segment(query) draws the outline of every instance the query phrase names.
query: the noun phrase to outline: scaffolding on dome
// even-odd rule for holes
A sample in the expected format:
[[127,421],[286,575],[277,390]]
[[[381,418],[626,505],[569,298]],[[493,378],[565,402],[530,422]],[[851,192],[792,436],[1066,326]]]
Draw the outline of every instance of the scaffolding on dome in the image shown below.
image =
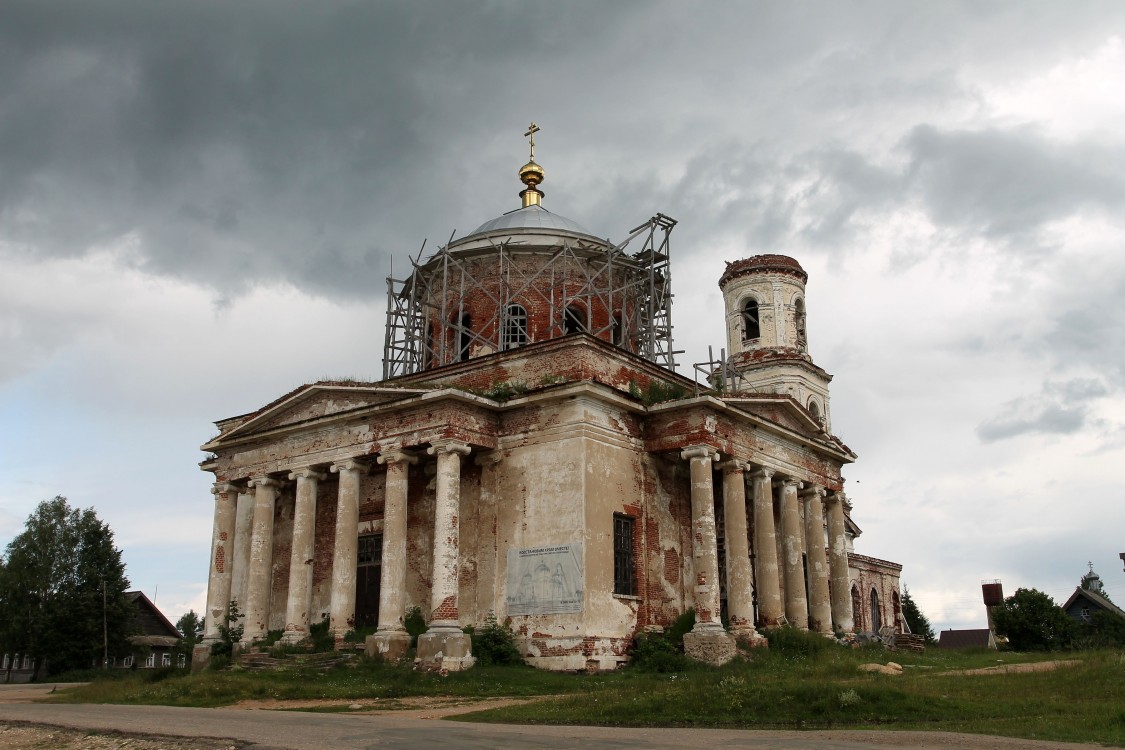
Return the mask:
[[[411,261],[411,274],[402,280],[387,276],[387,314],[383,367],[384,380],[464,360],[471,346],[482,352],[498,352],[512,346],[503,336],[512,326],[508,312],[512,303],[534,301],[545,303],[549,310],[550,327],[547,340],[567,335],[567,311],[575,300],[583,301],[588,314],[584,330],[668,369],[675,369],[671,315],[672,298],[669,236],[677,221],[658,212],[617,245],[565,239],[550,247],[527,248],[513,237],[483,250],[450,250],[451,241],[420,263],[426,244]],[[465,303],[469,294],[487,296],[495,313],[489,319],[465,325]],[[595,301],[612,315],[605,324],[593,327],[590,312]],[[630,255],[624,249],[640,237],[643,244],[640,250]]]

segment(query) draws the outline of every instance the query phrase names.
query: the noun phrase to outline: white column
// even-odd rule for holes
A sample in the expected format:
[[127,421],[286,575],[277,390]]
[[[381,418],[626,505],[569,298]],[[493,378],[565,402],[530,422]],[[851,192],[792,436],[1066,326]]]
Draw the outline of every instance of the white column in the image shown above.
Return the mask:
[[785,607],[785,615],[789,625],[803,629],[808,629],[808,607],[805,586],[802,550],[803,533],[801,527],[798,494],[802,482],[794,478],[786,478],[781,481],[781,500],[782,542],[784,557]]
[[297,480],[291,547],[285,631],[283,637],[286,642],[295,643],[308,637],[312,599],[312,586],[314,559],[316,504],[318,482],[327,475],[309,468],[304,468],[289,474],[289,480]]
[[417,457],[401,450],[383,452],[378,458],[378,463],[386,466],[384,523],[381,570],[378,630],[371,640],[371,655],[378,655],[389,660],[398,660],[409,648],[411,639],[404,626],[406,594],[407,521],[409,478],[409,466],[418,462]]
[[714,512],[714,491],[712,479],[712,462],[719,457],[714,448],[706,445],[684,447],[680,458],[690,461],[690,488],[692,515],[693,558],[695,578],[694,599],[696,621],[692,631],[685,635],[684,645],[687,656],[712,664],[721,664],[730,660],[735,654],[734,640],[723,628],[721,623],[716,524]]
[[829,494],[827,499],[828,513],[828,529],[830,554],[829,561],[831,582],[832,616],[835,629],[841,631],[846,635],[854,634],[854,615],[852,608],[851,589],[846,541],[844,512],[846,508],[847,501],[842,491],[836,491]]
[[764,628],[773,628],[781,624],[784,616],[780,586],[780,579],[775,530],[772,479],[774,472],[766,468],[760,468],[753,472],[754,534],[754,547],[759,615],[759,625]]
[[215,499],[213,535],[209,571],[205,631],[204,640],[211,642],[217,641],[219,637],[219,625],[223,623],[230,598],[231,588],[231,579],[232,547],[235,528],[235,508],[238,488],[231,484],[217,481],[212,489]]
[[433,568],[431,598],[430,627],[450,627],[460,629],[458,599],[459,563],[460,467],[461,457],[471,452],[469,446],[459,441],[444,441],[432,444],[428,452],[437,457],[437,464]]
[[251,488],[245,487],[239,490],[236,506],[233,563],[231,586],[231,599],[236,602],[241,612],[245,610],[246,604],[253,522],[254,494]]
[[354,626],[355,607],[359,504],[361,476],[367,469],[366,465],[351,458],[334,464],[329,469],[339,475],[339,481],[330,602],[330,629],[338,640]]
[[825,551],[825,531],[823,507],[824,488],[818,485],[814,485],[800,493],[805,503],[805,544],[808,571],[809,619],[809,630],[828,636],[832,634],[831,607],[829,600],[829,577],[828,564]]
[[264,638],[268,630],[272,584],[272,560],[274,509],[279,483],[270,477],[261,477],[251,480],[255,495],[247,601],[245,611],[245,627],[242,642],[247,643]]
[[754,624],[753,585],[749,546],[749,529],[747,521],[745,479],[746,462],[733,459],[722,464],[723,476],[724,528],[727,580],[727,606],[730,629],[734,637],[748,640],[752,643],[759,640]]
[[716,524],[714,512],[714,496],[712,478],[712,463],[719,455],[709,446],[691,446],[681,451],[681,457],[690,462],[693,554],[695,577],[695,604],[696,618],[695,629],[721,627]]
[[470,446],[460,441],[444,439],[432,441],[428,453],[437,457],[437,464],[430,623],[428,631],[418,638],[418,659],[425,668],[454,670],[467,668],[476,662],[471,655],[471,644],[468,637],[460,629],[458,600],[459,566],[460,464],[462,457],[470,452]]

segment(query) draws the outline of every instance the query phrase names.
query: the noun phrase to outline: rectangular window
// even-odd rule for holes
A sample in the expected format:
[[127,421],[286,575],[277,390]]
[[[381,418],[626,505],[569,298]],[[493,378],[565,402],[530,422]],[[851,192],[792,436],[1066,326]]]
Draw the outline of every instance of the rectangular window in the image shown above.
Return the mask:
[[371,534],[358,537],[357,554],[357,565],[361,567],[365,566],[380,565],[382,556],[382,534]]
[[182,653],[178,655],[178,661],[177,663],[179,668],[185,668],[186,664],[186,655]]
[[162,654],[161,666],[166,667],[171,666],[171,654],[166,652]]
[[613,542],[614,546],[614,594],[633,596],[636,592],[634,570],[634,562],[633,547],[635,518],[615,513],[613,520],[614,530]]
[[149,653],[146,658],[145,665],[146,668],[155,668],[155,653]]
[[133,664],[134,657],[130,655],[123,658],[122,663],[123,668],[132,668]]

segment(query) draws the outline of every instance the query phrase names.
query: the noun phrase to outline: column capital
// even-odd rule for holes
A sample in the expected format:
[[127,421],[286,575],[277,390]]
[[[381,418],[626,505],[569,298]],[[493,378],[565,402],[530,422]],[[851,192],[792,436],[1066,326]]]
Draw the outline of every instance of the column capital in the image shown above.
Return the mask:
[[798,491],[804,486],[804,482],[796,478],[786,476],[774,480],[774,486],[777,487],[782,488],[795,487]]
[[305,468],[296,469],[292,472],[288,474],[288,479],[293,480],[300,478],[309,479],[322,480],[326,478],[327,474],[309,467],[303,467]]
[[777,470],[762,466],[755,469],[751,472],[751,476],[756,479],[761,479],[770,480],[775,474]]
[[348,458],[333,463],[330,467],[330,472],[337,473],[356,471],[363,471],[367,469],[367,464],[359,461],[354,458]]
[[378,464],[382,465],[398,463],[413,464],[417,464],[419,460],[415,454],[401,449],[390,449],[380,453],[376,460]]
[[498,450],[493,450],[486,452],[477,454],[474,461],[476,465],[483,467],[494,465],[500,462],[503,458],[502,451]]
[[229,493],[234,493],[236,494],[244,490],[236,484],[229,482],[215,482],[211,490],[212,494],[219,495]]
[[723,471],[724,474],[741,473],[745,472],[749,465],[747,461],[735,458],[731,458],[716,465]]
[[267,487],[280,488],[280,482],[275,478],[268,476],[262,476],[260,477],[254,477],[249,480],[249,486],[252,488]]
[[798,494],[807,499],[811,499],[815,497],[823,497],[827,494],[825,489],[821,485],[815,484],[809,484]]
[[708,445],[695,445],[682,448],[680,456],[682,460],[687,460],[697,458],[705,458],[713,461],[717,460],[719,455],[717,450],[713,447]]
[[428,455],[455,454],[463,456],[469,454],[471,450],[470,446],[465,442],[453,439],[443,439],[431,440],[431,445],[427,450]]

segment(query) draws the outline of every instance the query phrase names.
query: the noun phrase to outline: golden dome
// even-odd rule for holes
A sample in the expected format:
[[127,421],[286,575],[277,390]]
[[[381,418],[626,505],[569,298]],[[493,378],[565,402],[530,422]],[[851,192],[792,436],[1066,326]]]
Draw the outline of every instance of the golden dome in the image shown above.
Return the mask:
[[545,179],[545,173],[542,167],[532,160],[520,168],[518,173],[522,182],[529,187],[534,187],[540,183]]

